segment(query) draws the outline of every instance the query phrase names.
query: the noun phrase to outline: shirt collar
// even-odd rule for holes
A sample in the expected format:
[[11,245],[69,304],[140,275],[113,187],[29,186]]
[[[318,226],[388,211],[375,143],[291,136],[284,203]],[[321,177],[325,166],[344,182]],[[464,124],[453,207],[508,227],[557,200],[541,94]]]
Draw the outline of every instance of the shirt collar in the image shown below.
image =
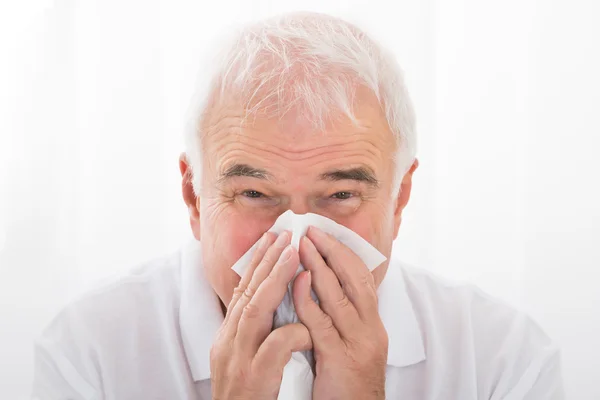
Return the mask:
[[[183,345],[193,378],[196,382],[210,378],[210,350],[216,334],[224,319],[220,302],[205,276],[202,261],[200,242],[193,240],[182,249],[181,272],[181,295],[179,320]],[[385,278],[378,289],[379,311],[388,335],[388,365],[399,367],[410,366],[426,359],[421,333],[412,304],[406,290],[404,278],[400,262],[391,259]]]
[[182,249],[181,270],[181,293],[179,319],[182,340],[184,349],[194,381],[200,381],[210,378],[210,350],[216,334],[224,319],[220,301],[207,279],[202,264],[201,244],[194,239]]
[[388,335],[388,357],[387,364],[396,367],[404,367],[418,363],[426,359],[421,331],[413,306],[406,289],[403,270],[400,261],[391,258],[388,269],[384,278],[378,289],[378,303],[380,316]]

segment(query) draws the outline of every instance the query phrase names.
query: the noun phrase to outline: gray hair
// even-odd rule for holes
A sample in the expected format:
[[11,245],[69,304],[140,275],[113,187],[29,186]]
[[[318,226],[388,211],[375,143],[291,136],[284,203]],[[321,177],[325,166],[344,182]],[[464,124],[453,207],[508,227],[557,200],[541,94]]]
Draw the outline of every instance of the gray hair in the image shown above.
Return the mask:
[[235,96],[245,105],[246,117],[260,113],[272,117],[281,117],[293,108],[316,129],[323,129],[325,123],[335,112],[342,113],[355,123],[353,108],[356,85],[361,85],[371,90],[385,113],[388,124],[396,139],[394,193],[398,190],[402,178],[414,161],[416,153],[415,117],[412,103],[404,83],[403,74],[394,56],[355,26],[343,20],[324,14],[304,12],[282,15],[245,26],[229,38],[224,46],[221,42],[215,61],[208,67],[214,69],[208,80],[206,71],[197,79],[197,91],[191,103],[186,130],[186,153],[192,170],[194,191],[199,195],[201,186],[202,152],[202,120],[209,110],[227,97]]

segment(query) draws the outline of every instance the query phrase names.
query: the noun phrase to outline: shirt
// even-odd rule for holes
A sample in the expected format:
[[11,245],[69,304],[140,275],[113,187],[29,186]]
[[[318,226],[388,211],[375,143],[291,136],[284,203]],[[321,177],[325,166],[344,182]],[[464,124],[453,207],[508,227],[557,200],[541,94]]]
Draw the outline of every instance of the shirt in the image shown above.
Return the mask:
[[[75,300],[63,309],[36,341],[33,399],[46,400],[143,400],[211,399],[209,352],[217,331],[224,319],[219,300],[204,275],[199,242],[194,241],[175,254],[149,262]],[[472,399],[543,400],[563,398],[559,351],[532,319],[470,285],[449,283],[426,272],[407,265],[392,257],[387,273],[378,290],[379,312],[389,337],[388,364],[386,368],[386,398],[409,400],[468,400]]]

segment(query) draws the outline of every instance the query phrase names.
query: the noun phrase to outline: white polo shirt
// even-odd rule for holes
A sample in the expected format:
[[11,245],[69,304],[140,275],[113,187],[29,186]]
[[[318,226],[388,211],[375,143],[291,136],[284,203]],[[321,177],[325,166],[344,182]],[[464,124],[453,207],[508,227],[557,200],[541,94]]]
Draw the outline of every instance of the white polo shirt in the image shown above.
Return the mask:
[[[203,274],[199,242],[192,242],[174,255],[153,261],[132,271],[125,276],[88,294],[67,306],[52,322],[36,343],[33,398],[44,400],[163,400],[211,399],[209,351],[223,317],[219,301]],[[379,311],[389,337],[388,365],[386,375],[386,398],[408,400],[468,400],[472,399],[545,400],[563,398],[558,349],[531,319],[472,286],[449,284],[423,271],[406,266],[392,258],[388,272],[379,289]]]

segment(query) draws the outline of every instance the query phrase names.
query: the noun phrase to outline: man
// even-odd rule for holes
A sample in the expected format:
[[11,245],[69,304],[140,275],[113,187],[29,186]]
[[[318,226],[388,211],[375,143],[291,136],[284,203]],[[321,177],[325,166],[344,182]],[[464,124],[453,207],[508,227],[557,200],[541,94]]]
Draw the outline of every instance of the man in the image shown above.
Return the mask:
[[[355,231],[390,259],[393,241],[401,225],[402,213],[410,197],[413,173],[416,169],[414,113],[395,59],[356,27],[323,14],[289,14],[245,27],[225,50],[193,109],[186,153],[180,157],[183,195],[195,241],[173,256],[144,265],[118,281],[94,291],[67,307],[50,325],[36,345],[35,399],[275,399],[278,394],[284,367],[294,351],[314,350],[316,364],[313,391],[314,399],[562,399],[559,357],[556,347],[530,319],[473,288],[445,283],[423,272],[402,265],[392,258],[370,272],[353,251],[320,230],[311,227],[297,249],[290,245],[290,235],[265,233],[284,211],[319,213]],[[307,269],[293,281],[293,298],[300,322],[273,329],[273,317],[300,262]],[[256,241],[261,240],[249,269],[241,279],[230,268]],[[321,301],[318,306],[308,294],[312,287]]]

